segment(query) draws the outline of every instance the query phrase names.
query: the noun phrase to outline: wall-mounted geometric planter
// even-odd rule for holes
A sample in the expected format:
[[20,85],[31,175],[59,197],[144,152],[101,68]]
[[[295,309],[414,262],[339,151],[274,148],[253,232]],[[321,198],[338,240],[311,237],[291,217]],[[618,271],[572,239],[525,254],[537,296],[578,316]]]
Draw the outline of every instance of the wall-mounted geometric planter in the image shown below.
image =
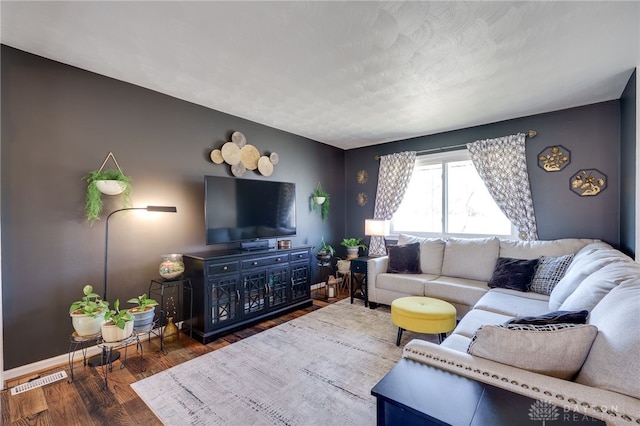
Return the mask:
[[562,146],[558,145],[548,147],[538,154],[538,166],[548,172],[556,172],[561,170],[567,166],[570,162],[571,155],[570,151]]
[[598,170],[596,169],[583,169],[571,177],[570,186],[571,191],[581,196],[595,196],[607,188],[607,176]]

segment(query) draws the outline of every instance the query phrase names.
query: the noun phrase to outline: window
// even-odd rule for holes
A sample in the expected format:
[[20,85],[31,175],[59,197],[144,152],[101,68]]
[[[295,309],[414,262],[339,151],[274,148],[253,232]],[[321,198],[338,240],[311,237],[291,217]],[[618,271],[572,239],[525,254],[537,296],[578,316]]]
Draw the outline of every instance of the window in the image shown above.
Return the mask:
[[478,174],[470,158],[467,150],[463,150],[421,156],[417,157],[414,171],[403,200],[391,223],[391,234],[407,233],[426,236],[461,236],[465,237],[494,235],[515,238],[517,233],[510,222],[495,203]]

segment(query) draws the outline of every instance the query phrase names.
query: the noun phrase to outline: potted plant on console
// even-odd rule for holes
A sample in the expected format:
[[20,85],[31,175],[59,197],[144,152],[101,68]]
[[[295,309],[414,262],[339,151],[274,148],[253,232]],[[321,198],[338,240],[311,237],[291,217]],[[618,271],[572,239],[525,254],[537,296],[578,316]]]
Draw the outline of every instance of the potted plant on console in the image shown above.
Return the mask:
[[102,331],[102,337],[105,342],[116,342],[129,338],[133,332],[134,316],[126,310],[121,311],[119,308],[119,298],[113,303],[113,309],[111,309],[106,312],[104,317],[105,321],[102,325],[101,329]]
[[359,249],[361,248],[366,250],[367,246],[362,242],[362,238],[345,238],[341,243],[341,245],[345,246],[347,250],[347,254],[346,259],[353,259],[358,257]]
[[155,306],[158,306],[158,302],[153,299],[149,299],[145,293],[137,297],[130,299],[126,302],[139,305],[127,311],[134,316],[134,323],[133,327],[134,331],[150,330],[154,322],[155,312]]
[[81,300],[72,303],[69,310],[70,315],[72,319],[72,324],[78,336],[90,336],[98,334],[101,330],[101,326],[104,321],[105,314],[108,309],[108,302],[101,299],[99,295],[94,293],[92,285],[85,285],[83,288],[83,296]]

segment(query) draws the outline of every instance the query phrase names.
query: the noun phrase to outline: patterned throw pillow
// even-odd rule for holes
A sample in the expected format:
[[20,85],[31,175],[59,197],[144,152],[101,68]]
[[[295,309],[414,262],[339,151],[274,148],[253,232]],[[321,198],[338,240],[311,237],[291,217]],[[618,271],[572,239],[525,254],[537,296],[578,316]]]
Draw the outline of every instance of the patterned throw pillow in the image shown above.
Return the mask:
[[556,285],[564,275],[574,256],[573,253],[558,257],[551,257],[543,256],[541,257],[532,280],[530,288],[530,291],[546,295],[550,295]]
[[420,261],[420,243],[416,242],[411,244],[390,246],[387,248],[389,258],[388,271],[386,272],[393,273],[416,274],[421,274]]

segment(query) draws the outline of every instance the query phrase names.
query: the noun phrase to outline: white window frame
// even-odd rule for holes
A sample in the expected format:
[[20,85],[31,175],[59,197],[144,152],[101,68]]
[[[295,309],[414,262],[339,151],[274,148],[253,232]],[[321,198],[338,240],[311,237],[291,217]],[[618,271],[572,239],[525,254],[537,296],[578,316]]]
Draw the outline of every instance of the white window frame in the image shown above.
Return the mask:
[[[448,151],[416,156],[416,167],[425,166],[439,163],[443,165],[442,171],[443,177],[442,185],[443,189],[442,198],[442,226],[443,232],[410,232],[411,235],[433,238],[436,237],[445,238],[449,237],[470,238],[479,238],[496,236],[502,239],[518,239],[518,230],[512,223],[510,227],[511,234],[479,234],[463,233],[465,234],[445,232],[448,228],[448,216],[446,213],[448,210],[448,199],[447,195],[448,187],[448,182],[447,169],[444,165],[449,162],[472,160],[467,149],[458,150]],[[393,219],[391,222],[390,239],[396,238],[401,233],[406,233],[406,231],[395,231],[393,227]]]

